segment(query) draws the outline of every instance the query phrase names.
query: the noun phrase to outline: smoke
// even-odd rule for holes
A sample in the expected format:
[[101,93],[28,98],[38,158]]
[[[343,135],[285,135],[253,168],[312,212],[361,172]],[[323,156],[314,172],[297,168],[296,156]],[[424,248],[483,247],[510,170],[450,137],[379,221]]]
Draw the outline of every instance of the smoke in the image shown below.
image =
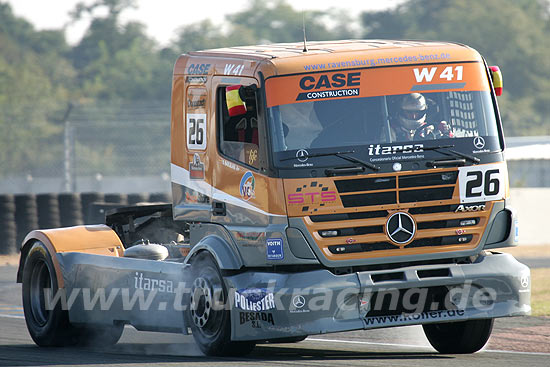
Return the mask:
[[137,355],[160,355],[181,356],[192,357],[203,356],[203,354],[195,343],[192,335],[175,334],[171,333],[150,332],[138,331],[130,326],[126,326],[122,337],[118,343],[114,346],[105,351],[117,353]]

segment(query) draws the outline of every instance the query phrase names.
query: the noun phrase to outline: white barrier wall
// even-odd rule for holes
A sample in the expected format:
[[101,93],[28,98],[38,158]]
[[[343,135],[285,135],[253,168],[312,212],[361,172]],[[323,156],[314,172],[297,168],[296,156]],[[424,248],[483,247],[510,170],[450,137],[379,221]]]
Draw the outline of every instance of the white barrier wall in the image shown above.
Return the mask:
[[550,244],[550,188],[512,188],[511,191],[509,205],[513,207],[518,211],[519,217],[519,239],[520,245]]

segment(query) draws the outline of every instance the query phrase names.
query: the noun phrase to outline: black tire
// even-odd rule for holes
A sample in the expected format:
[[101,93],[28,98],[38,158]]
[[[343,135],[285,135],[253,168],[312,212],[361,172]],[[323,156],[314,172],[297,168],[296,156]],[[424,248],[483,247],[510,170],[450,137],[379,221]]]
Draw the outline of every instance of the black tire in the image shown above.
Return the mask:
[[423,325],[424,332],[431,345],[439,352],[445,354],[468,354],[477,352],[486,344],[491,334],[493,326],[493,319],[482,319],[478,320],[471,320],[448,323],[441,323],[427,324]]
[[78,330],[70,324],[68,316],[68,311],[62,309],[61,302],[57,302],[53,308],[47,309],[44,294],[44,289],[50,288],[53,293],[50,294],[55,295],[59,288],[55,271],[51,258],[45,246],[40,242],[36,242],[29,251],[24,265],[22,283],[22,290],[24,313],[27,327],[31,337],[37,345],[44,347],[75,345],[78,341]]
[[250,353],[256,344],[252,341],[240,342],[231,341],[231,334],[230,311],[224,307],[219,307],[227,302],[227,291],[220,270],[212,256],[208,252],[204,251],[196,255],[191,261],[191,267],[190,271],[192,284],[189,306],[186,312],[186,321],[191,328],[194,339],[203,353],[209,356],[241,356]]

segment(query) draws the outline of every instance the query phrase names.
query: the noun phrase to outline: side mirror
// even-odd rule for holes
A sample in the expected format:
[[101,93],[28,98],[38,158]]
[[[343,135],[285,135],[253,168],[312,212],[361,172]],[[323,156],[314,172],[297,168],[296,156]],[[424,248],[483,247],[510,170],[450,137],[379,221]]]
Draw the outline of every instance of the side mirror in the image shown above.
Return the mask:
[[491,73],[491,77],[493,85],[493,86],[496,96],[501,96],[502,94],[503,87],[502,74],[498,66],[489,66],[489,69]]

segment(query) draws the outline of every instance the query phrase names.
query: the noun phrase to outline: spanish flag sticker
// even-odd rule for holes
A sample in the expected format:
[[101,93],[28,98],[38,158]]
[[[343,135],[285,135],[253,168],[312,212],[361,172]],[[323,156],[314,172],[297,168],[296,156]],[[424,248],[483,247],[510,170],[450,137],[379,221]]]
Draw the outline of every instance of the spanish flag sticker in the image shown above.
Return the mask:
[[246,113],[246,107],[239,95],[239,89],[242,85],[235,85],[226,87],[226,102],[230,118],[231,117],[241,115]]

